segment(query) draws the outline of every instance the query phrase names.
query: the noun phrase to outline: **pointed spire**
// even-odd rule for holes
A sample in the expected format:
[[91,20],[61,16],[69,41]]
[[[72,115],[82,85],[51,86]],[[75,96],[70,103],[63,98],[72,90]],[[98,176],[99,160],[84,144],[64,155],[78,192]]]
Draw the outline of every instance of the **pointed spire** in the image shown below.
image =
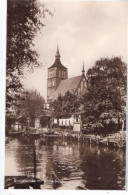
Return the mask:
[[57,43],[57,52],[59,52],[59,47]]
[[57,50],[55,58],[56,56],[56,59],[60,59],[59,48],[57,43]]
[[83,66],[82,75],[85,75],[84,65],[84,61],[83,63]]

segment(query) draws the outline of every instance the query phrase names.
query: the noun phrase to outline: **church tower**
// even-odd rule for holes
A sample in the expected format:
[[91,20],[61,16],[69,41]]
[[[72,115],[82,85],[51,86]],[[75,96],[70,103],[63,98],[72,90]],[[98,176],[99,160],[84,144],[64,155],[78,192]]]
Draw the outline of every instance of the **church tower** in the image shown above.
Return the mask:
[[58,45],[57,47],[57,51],[55,57],[55,61],[53,65],[52,66],[48,68],[48,72],[47,87],[47,100],[49,101],[51,98],[50,97],[52,93],[56,90],[61,81],[68,78],[68,73],[67,68],[63,66],[60,60],[61,55],[60,57],[60,55]]

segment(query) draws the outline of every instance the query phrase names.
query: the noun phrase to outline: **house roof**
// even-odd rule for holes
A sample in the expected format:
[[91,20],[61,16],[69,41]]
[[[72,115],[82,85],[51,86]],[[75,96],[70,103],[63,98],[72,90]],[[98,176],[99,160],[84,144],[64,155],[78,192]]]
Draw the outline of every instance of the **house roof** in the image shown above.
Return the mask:
[[80,114],[78,115],[83,114],[86,112],[83,110],[77,112],[75,112],[74,115],[77,115]]
[[74,92],[77,88],[80,81],[82,77],[82,76],[83,75],[79,76],[67,79],[61,81],[55,92],[50,95],[50,99],[55,99],[57,98],[60,93],[62,97],[63,96],[64,96],[67,91]]

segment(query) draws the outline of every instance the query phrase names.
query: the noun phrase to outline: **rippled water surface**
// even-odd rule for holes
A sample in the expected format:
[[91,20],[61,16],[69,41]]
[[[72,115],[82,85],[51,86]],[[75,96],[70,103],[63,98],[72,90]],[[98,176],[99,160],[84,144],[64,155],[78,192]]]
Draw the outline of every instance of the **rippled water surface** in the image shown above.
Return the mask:
[[110,149],[93,145],[86,144],[82,144],[74,142],[73,143],[61,140],[57,141],[51,141],[41,144],[39,139],[21,137],[13,139],[6,145],[5,162],[5,175],[24,175],[33,174],[33,149],[32,147],[35,143],[36,147],[37,173],[37,176],[41,179],[45,181],[45,184],[40,187],[43,189],[52,189],[52,179],[51,174],[54,172],[63,183],[63,185],[59,189],[75,189],[79,186],[86,187],[84,188],[93,190],[100,189],[115,189],[125,189],[125,152],[121,150]]

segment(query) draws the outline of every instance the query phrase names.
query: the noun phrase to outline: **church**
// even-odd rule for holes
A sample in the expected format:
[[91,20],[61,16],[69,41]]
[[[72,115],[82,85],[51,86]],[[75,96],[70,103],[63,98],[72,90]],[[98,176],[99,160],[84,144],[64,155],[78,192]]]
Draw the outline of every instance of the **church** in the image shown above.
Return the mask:
[[85,74],[84,68],[84,64],[83,67],[82,74],[78,76],[70,78],[68,78],[68,69],[63,65],[62,64],[60,58],[61,57],[60,55],[58,45],[57,47],[57,51],[55,57],[55,61],[53,65],[48,68],[48,72],[47,87],[47,102],[49,103],[57,99],[58,96],[64,96],[67,91],[68,91],[75,94],[81,94],[85,91],[87,86]]

